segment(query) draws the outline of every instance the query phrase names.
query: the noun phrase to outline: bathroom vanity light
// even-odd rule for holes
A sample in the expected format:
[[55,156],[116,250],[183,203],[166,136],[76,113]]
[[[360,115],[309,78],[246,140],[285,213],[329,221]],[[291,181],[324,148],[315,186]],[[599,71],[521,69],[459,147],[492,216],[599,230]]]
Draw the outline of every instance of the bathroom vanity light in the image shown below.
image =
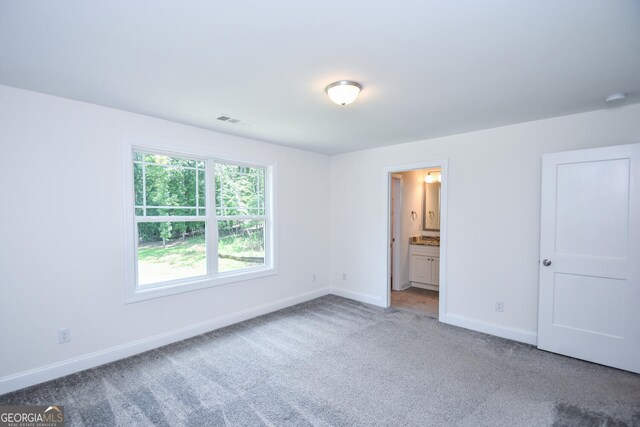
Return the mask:
[[428,172],[424,179],[425,183],[429,183],[428,184],[435,182],[437,179],[437,182],[441,182],[441,173],[434,172],[434,175],[432,175],[432,172]]
[[356,82],[347,80],[342,80],[330,84],[326,86],[325,90],[330,99],[335,103],[339,105],[346,105],[352,103],[357,97],[362,88],[360,84]]

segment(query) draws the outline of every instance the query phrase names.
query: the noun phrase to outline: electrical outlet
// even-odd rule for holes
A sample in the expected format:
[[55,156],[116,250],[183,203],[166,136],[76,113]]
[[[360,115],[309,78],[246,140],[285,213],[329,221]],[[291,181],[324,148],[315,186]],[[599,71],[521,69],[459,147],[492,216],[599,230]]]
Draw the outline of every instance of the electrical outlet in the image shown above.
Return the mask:
[[312,281],[315,282],[317,281],[317,277],[316,273],[313,273],[312,276]]
[[66,343],[71,341],[71,333],[70,328],[64,328],[58,330],[58,340],[59,344]]
[[346,280],[346,273],[343,273],[342,276],[342,280]]
[[495,311],[500,312],[504,312],[504,302],[502,301],[496,301],[495,304]]

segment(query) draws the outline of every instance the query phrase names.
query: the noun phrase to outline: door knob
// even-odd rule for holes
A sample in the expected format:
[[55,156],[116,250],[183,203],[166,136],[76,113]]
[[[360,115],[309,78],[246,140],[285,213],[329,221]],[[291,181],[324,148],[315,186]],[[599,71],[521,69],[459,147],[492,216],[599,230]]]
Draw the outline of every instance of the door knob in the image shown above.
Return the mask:
[[544,266],[550,266],[552,262],[550,262],[552,261],[548,259],[544,259],[543,262],[542,262]]

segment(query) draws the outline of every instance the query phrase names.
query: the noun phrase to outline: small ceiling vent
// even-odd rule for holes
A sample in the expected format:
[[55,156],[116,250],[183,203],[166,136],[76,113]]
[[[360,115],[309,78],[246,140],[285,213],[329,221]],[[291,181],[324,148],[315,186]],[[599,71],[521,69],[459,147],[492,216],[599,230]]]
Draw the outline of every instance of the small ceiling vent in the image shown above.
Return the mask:
[[240,122],[240,119],[238,119],[232,118],[226,115],[222,115],[218,117],[217,116],[217,120],[223,121],[225,122],[234,124]]

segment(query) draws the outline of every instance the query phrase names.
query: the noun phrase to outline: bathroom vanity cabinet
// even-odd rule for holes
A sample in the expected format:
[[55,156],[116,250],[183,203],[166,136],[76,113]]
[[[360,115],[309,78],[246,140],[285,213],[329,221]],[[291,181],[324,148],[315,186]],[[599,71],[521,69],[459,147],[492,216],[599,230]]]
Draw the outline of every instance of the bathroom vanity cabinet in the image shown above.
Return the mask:
[[414,287],[438,291],[439,289],[439,265],[440,261],[439,254],[439,246],[431,246],[415,244],[410,244],[409,250],[410,262],[410,277],[411,285]]

